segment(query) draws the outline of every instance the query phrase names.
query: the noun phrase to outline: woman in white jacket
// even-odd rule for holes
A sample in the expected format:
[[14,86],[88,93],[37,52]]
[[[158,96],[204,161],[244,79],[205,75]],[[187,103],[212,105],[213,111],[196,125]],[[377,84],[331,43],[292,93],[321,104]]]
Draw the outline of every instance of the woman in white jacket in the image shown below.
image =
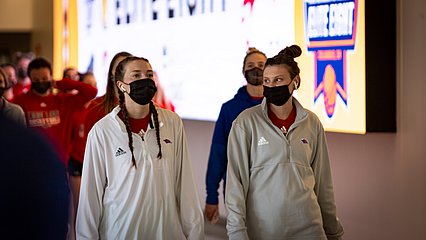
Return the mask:
[[152,68],[147,59],[135,57],[127,57],[118,64],[115,74],[116,85],[119,90],[119,105],[109,114],[96,123],[89,133],[85,153],[77,221],[77,239],[204,239],[204,220],[194,181],[183,124],[180,118],[173,112],[158,108],[151,101],[156,91]]
[[265,98],[261,104],[248,109],[241,113],[234,122],[228,139],[228,165],[226,195],[226,204],[228,211],[227,231],[230,239],[298,239],[309,240],[340,239],[343,234],[343,229],[337,218],[333,190],[329,158],[323,126],[315,114],[303,108],[301,104],[292,96],[292,92],[298,88],[300,84],[299,68],[294,59],[302,54],[299,46],[294,45],[286,48],[273,58],[268,58],[266,62],[263,75],[264,93]]

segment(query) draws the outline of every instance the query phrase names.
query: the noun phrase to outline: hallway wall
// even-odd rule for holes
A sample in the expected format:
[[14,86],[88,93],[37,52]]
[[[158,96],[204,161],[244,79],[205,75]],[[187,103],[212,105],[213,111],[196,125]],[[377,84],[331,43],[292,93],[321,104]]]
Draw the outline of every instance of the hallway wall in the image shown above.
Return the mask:
[[[424,137],[426,133],[426,79],[426,27],[426,0],[397,0],[398,17],[397,80],[397,133],[369,133],[365,135],[358,135],[334,133],[327,133],[328,142],[332,164],[338,214],[345,228],[345,240],[368,240],[384,239],[389,240],[412,239],[426,239],[426,141]],[[30,31],[34,34],[33,49],[39,48],[43,56],[51,60],[53,50],[52,15],[48,15],[52,7],[52,0],[1,0],[0,5],[0,32],[13,30]],[[204,179],[214,122],[208,122],[184,120],[201,201],[204,202],[205,193]],[[21,19],[18,14],[9,14],[15,11],[7,8],[10,4],[30,7],[31,11],[23,10],[27,14]],[[224,213],[223,202],[221,202],[221,212]],[[32,5],[37,1],[37,7]]]
[[[410,239],[417,240],[426,239],[426,129],[425,125],[426,119],[426,46],[426,2],[422,0],[397,0],[398,8],[397,89],[397,133],[369,133],[365,135],[359,135],[335,133],[327,133],[328,142],[332,164],[334,185],[338,214],[345,228],[345,240],[371,240],[382,239],[391,240]],[[210,144],[214,123],[184,120],[185,124],[192,158],[195,168],[199,186],[200,197],[204,203],[205,193],[205,185],[204,180]],[[221,202],[221,213],[224,213],[223,202]]]

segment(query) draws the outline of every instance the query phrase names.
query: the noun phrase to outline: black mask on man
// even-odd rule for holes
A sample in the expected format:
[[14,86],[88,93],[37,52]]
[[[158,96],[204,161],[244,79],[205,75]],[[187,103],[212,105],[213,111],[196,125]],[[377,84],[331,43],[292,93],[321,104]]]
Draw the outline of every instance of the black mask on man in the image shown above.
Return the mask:
[[144,78],[146,79],[142,79],[134,81],[126,85],[130,85],[130,93],[128,93],[128,94],[132,100],[140,105],[145,105],[149,103],[152,99],[157,91],[157,87],[155,85],[155,81],[150,78]]
[[292,93],[290,93],[289,88],[290,84],[286,85],[278,86],[274,87],[270,87],[264,86],[264,91],[263,93],[268,102],[273,104],[277,106],[281,106],[285,104],[289,99],[291,97]]
[[261,68],[255,67],[254,68],[246,70],[244,75],[248,83],[255,86],[258,86],[263,84],[263,71]]
[[21,79],[23,79],[27,77],[28,75],[27,76],[27,72],[26,70],[22,68],[18,68],[17,71],[17,76]]
[[45,94],[47,91],[51,86],[51,82],[49,81],[47,82],[32,82],[31,85],[31,89],[35,91],[40,94]]

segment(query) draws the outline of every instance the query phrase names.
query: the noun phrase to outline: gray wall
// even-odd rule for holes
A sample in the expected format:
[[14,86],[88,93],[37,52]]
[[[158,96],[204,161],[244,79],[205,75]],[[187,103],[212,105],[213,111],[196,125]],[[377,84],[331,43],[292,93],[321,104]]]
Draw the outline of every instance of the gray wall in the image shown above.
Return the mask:
[[[397,69],[397,133],[369,133],[365,135],[358,135],[335,133],[327,133],[329,149],[332,163],[335,192],[338,214],[344,226],[346,240],[372,240],[383,239],[390,240],[413,239],[426,239],[426,96],[426,21],[426,0],[397,0],[398,16],[397,24],[398,28]],[[205,185],[204,180],[211,138],[214,126],[212,122],[189,121],[185,120],[185,124],[196,177],[198,181],[200,197],[204,203],[205,191]],[[224,213],[222,201],[221,213]]]

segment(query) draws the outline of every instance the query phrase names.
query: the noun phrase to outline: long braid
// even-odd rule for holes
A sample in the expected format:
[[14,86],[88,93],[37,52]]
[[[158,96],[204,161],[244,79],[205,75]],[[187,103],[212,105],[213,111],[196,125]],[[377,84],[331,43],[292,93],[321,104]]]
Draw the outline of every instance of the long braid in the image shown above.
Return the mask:
[[[129,141],[128,144],[130,150],[132,155],[132,161],[134,167],[137,168],[135,159],[134,154],[133,140],[132,133],[130,125],[129,120],[127,109],[125,105],[125,100],[124,93],[119,90],[118,92],[119,94],[119,102],[120,108],[123,114],[124,122],[128,136]],[[115,75],[118,79],[122,79],[124,75],[125,71],[125,67],[129,62],[138,58],[130,56],[123,60],[118,64],[116,68]]]
[[[123,92],[119,89],[118,88],[119,98],[119,105],[122,112],[123,112],[124,122],[128,136],[129,142],[128,144],[132,154],[132,160],[133,166],[137,169],[136,162],[134,155],[134,151],[132,133],[130,125],[129,120],[128,112],[125,105],[125,97]],[[149,63],[150,62],[146,59],[141,57],[129,56],[128,56],[117,65],[114,76],[114,81],[116,82],[123,79],[125,72],[125,68],[128,63],[134,61],[139,60],[143,60]],[[156,130],[158,127],[158,115],[154,107],[154,120],[157,119],[156,122]],[[159,131],[157,134],[157,142],[159,145]],[[160,147],[160,154],[161,152],[161,145]],[[161,154],[158,155],[161,157]],[[116,87],[118,87],[117,84]]]
[[159,152],[158,152],[157,156],[160,160],[162,157],[162,153],[161,146],[160,133],[159,126],[158,113],[155,106],[151,100],[150,105],[150,112],[152,112],[154,120],[154,127],[155,127],[157,143],[159,148]]
[[137,168],[135,159],[134,155],[134,151],[132,134],[131,127],[129,123],[129,119],[127,110],[125,106],[124,99],[124,94],[120,92],[119,95],[119,102],[120,108],[123,114],[124,120],[124,122],[128,136],[129,141],[128,144],[129,147],[132,155],[132,161],[134,167]]

